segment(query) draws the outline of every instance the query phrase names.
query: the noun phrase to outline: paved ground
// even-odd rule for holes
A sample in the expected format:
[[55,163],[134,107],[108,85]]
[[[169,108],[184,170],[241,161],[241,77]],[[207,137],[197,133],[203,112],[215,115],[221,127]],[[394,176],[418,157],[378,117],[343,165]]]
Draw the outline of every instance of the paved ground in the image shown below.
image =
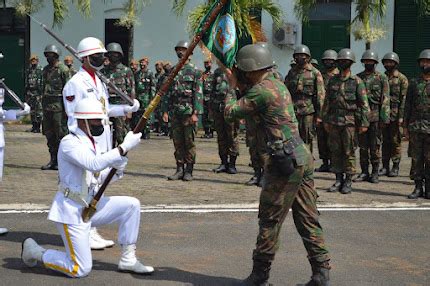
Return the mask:
[[[169,214],[163,213],[142,213],[142,219],[138,254],[147,263],[155,266],[157,271],[153,276],[147,277],[116,272],[116,265],[119,255],[119,250],[117,246],[107,250],[93,252],[95,262],[93,271],[90,276],[81,280],[72,280],[42,268],[32,269],[25,268],[20,260],[21,241],[28,236],[33,236],[46,248],[62,249],[61,238],[57,235],[53,224],[46,221],[46,214],[1,214],[2,223],[12,227],[12,232],[5,236],[0,236],[0,285],[189,285],[238,285],[239,280],[245,277],[251,269],[251,251],[254,245],[257,230],[256,213]],[[364,211],[342,212],[322,212],[321,221],[327,233],[327,242],[332,252],[332,285],[366,286],[371,285],[385,286],[406,285],[430,285],[430,248],[428,227],[430,223],[429,211]],[[280,250],[273,266],[271,281],[277,286],[282,285],[288,286],[306,282],[311,274],[302,243],[295,230],[289,215],[282,231],[282,241]],[[114,238],[116,231],[113,227],[100,229],[106,237]]]
[[[167,181],[166,177],[174,172],[175,165],[173,154],[173,144],[168,138],[152,136],[154,139],[143,141],[137,150],[131,152],[129,156],[129,164],[125,178],[109,187],[107,194],[122,194],[135,196],[140,199],[143,205],[201,204],[254,203],[258,201],[259,191],[258,187],[249,187],[242,185],[252,176],[252,169],[248,166],[249,160],[248,151],[243,141],[240,147],[241,155],[238,160],[239,175],[215,174],[211,170],[219,164],[215,139],[197,139],[197,163],[195,167],[195,180],[190,183],[179,181]],[[40,166],[47,163],[49,157],[45,139],[42,135],[22,132],[30,126],[8,125],[6,135],[6,147],[4,181],[0,188],[0,204],[27,203],[49,205],[56,190],[57,176],[56,171],[41,171]],[[413,185],[408,176],[410,161],[405,155],[401,165],[401,176],[397,178],[381,177],[381,184],[359,183],[354,184],[355,191],[350,195],[332,194],[324,191],[334,182],[334,175],[327,173],[315,173],[316,185],[320,196],[319,201],[320,205],[335,204],[361,205],[400,204],[407,204],[412,202],[405,197],[413,190]],[[430,203],[430,201],[420,200],[413,202],[421,205]],[[316,165],[320,166],[320,160],[316,160]],[[404,144],[404,154],[408,145]]]

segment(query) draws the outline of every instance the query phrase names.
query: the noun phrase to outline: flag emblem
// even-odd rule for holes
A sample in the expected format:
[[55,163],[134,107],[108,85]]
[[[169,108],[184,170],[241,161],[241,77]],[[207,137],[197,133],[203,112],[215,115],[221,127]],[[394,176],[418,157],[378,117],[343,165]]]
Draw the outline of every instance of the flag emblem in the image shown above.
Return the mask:
[[214,31],[212,34],[214,43],[217,50],[224,55],[230,51],[235,46],[236,40],[236,30],[235,23],[233,17],[229,14],[225,14],[219,18],[217,22],[214,26]]

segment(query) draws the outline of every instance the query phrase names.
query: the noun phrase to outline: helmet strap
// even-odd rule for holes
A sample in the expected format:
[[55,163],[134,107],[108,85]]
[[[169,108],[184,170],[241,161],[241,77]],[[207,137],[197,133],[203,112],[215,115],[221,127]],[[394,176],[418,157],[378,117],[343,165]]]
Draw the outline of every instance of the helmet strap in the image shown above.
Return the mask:
[[87,130],[88,135],[91,139],[93,137],[91,133],[91,128],[90,130],[89,124],[87,119],[84,119]]

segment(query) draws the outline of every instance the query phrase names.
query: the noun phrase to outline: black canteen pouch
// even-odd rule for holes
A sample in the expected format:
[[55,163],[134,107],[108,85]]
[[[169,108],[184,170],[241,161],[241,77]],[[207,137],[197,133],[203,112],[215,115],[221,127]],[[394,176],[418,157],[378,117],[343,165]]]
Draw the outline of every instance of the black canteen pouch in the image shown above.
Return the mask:
[[271,158],[272,164],[272,170],[277,172],[279,175],[283,176],[288,177],[293,174],[297,167],[296,157],[295,159],[294,152],[295,148],[302,144],[303,144],[303,140],[298,136],[297,136],[285,141],[279,140],[272,142],[268,143],[269,154]]

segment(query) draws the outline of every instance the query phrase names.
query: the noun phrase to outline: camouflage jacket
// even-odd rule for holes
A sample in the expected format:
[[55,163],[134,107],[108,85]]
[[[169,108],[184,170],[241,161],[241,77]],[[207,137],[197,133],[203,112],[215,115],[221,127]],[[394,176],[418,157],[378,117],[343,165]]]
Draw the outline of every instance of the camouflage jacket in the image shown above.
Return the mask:
[[327,93],[323,107],[322,116],[323,122],[338,126],[344,126],[367,127],[369,126],[368,116],[369,112],[369,105],[367,97],[367,92],[364,82],[357,76],[350,75],[344,79],[341,74],[337,74],[330,79],[327,88]]
[[376,72],[368,74],[364,71],[356,75],[363,80],[366,86],[368,98],[370,109],[369,118],[369,122],[377,122],[390,123],[390,91],[388,79],[386,75],[376,71]]
[[[135,82],[133,73],[130,68],[121,63],[116,66],[110,65],[100,71],[109,79],[112,80],[115,85],[129,96],[132,98],[136,98],[135,93]],[[112,90],[108,87],[109,97],[109,103],[125,103],[125,101],[121,99],[119,95],[118,95]]]
[[285,79],[285,84],[291,94],[295,109],[296,115],[305,115],[314,114],[318,117],[321,117],[321,108],[324,101],[325,95],[324,81],[320,72],[310,64],[307,64],[303,69],[297,66],[291,69]]
[[151,100],[155,94],[155,89],[156,89],[154,76],[152,72],[148,69],[144,70],[140,70],[135,74],[136,94],[138,97],[143,95],[148,96]]
[[202,114],[202,90],[201,73],[192,63],[187,63],[179,72],[173,82],[171,91],[169,93],[169,102],[168,106],[169,110],[172,110],[175,115],[191,115],[194,113],[198,114]]
[[72,66],[69,68],[70,78],[74,76],[77,72],[77,70],[73,67],[75,66]]
[[210,109],[214,112],[224,112],[226,95],[230,92],[230,88],[227,76],[221,68],[218,68],[214,71],[212,83],[212,87],[210,101]]
[[34,68],[30,67],[26,72],[26,79],[25,86],[26,99],[27,101],[29,97],[36,96],[40,96],[42,95],[43,85],[42,87],[43,81],[43,72],[42,67],[38,66]]
[[64,86],[70,78],[70,73],[68,68],[63,63],[58,62],[53,66],[48,65],[44,67],[42,72],[43,74],[43,96],[46,97],[51,96],[62,97],[62,91]]
[[339,69],[337,68],[335,68],[330,71],[326,70],[323,70],[321,73],[324,81],[324,85],[327,93],[327,88],[329,80],[335,75],[339,74]]
[[422,76],[411,81],[408,88],[405,105],[404,116],[404,125],[408,128],[410,132],[416,132],[430,134],[430,80],[425,80]]
[[210,72],[212,71],[206,72],[206,71],[202,73],[201,82],[202,80],[203,90],[203,101],[209,101],[211,97],[212,87],[214,77],[214,73]]
[[154,83],[156,87],[156,91],[158,91],[160,86],[159,83],[160,77],[161,79],[164,74],[164,72],[159,72],[161,73],[156,72],[154,75]]
[[403,74],[396,70],[391,74],[386,72],[389,82],[390,88],[390,121],[398,121],[401,117],[403,120],[404,114],[404,110],[405,100],[409,83],[407,77]]

